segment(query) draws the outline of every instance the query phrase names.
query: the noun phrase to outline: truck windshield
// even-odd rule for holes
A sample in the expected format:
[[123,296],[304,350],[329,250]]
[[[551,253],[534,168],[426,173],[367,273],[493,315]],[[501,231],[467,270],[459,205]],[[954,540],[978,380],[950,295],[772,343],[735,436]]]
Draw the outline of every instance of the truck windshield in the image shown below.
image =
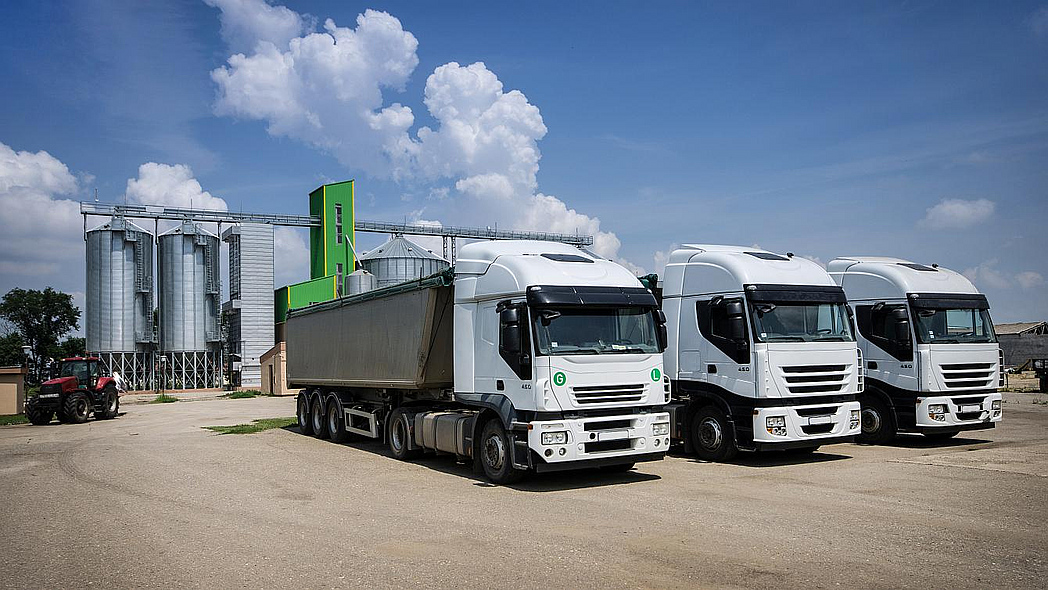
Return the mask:
[[652,309],[640,307],[620,308],[576,309],[572,308],[532,309],[538,355],[554,355],[626,353],[645,353],[654,354],[659,352]]
[[854,341],[844,303],[832,303],[756,302],[751,304],[755,338],[759,342],[775,342]]
[[991,343],[997,341],[989,315],[988,310],[967,308],[947,309],[930,309],[916,308],[915,314],[917,326],[915,330],[918,342],[926,344],[963,343]]

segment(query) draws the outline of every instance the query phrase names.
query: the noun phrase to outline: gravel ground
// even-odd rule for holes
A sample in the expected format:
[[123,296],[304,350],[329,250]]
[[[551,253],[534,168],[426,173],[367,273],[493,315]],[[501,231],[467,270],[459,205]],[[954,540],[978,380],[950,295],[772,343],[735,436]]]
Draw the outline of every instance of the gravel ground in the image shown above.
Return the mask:
[[390,458],[382,445],[370,441],[339,445],[299,435],[294,427],[249,435],[218,435],[200,428],[294,414],[294,398],[216,399],[157,405],[126,405],[119,419],[78,425],[0,427],[0,586],[15,588],[306,587],[681,587],[1044,588],[1048,572],[1048,394],[1007,394],[1002,426],[937,444],[909,436],[890,446],[833,445],[806,459],[781,455],[745,456],[735,464],[707,464],[677,455],[618,476],[592,471],[535,476],[515,487],[493,487],[445,456],[407,464]]

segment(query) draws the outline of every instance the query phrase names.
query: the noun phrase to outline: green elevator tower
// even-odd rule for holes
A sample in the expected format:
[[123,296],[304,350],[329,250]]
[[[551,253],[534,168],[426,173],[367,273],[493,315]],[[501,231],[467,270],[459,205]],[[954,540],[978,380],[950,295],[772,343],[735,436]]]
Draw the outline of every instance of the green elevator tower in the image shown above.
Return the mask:
[[320,186],[309,194],[309,212],[320,219],[320,226],[310,228],[310,280],[282,287],[275,291],[275,321],[278,327],[286,320],[286,311],[337,298],[345,283],[344,277],[353,272],[355,267],[355,259],[351,245],[355,243],[354,180],[350,180]]

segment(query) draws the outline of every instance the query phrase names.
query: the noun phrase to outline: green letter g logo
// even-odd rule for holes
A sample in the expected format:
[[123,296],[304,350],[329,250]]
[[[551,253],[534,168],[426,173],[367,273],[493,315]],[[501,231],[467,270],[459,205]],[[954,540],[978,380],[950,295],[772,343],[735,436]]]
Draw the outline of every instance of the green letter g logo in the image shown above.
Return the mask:
[[566,382],[566,374],[562,372],[558,372],[554,374],[553,379],[554,384],[558,386],[563,386]]

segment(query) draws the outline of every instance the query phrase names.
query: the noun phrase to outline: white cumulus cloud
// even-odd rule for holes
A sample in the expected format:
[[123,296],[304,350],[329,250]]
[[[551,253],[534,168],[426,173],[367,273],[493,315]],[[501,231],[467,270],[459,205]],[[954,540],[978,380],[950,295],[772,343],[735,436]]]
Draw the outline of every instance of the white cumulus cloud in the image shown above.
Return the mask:
[[1037,287],[1045,284],[1045,279],[1040,273],[1033,271],[1022,271],[1015,276],[1016,280],[1022,288],[1029,289]]
[[[77,285],[71,277],[82,277],[83,243],[83,223],[75,197],[80,189],[77,179],[61,161],[45,151],[32,152],[18,151],[0,142],[0,251],[0,271],[6,279],[28,280],[67,289]],[[16,286],[4,280],[4,289]],[[57,283],[51,283],[54,278],[62,279]]]
[[307,27],[306,20],[300,15],[283,6],[273,6],[262,0],[203,0],[210,6],[218,8],[222,11],[220,19],[222,37],[234,52],[243,52],[255,49],[258,43],[267,42],[279,47],[286,47],[290,40],[299,36]]
[[137,178],[127,180],[126,195],[130,202],[149,205],[163,205],[171,207],[204,209],[224,211],[228,209],[227,203],[222,199],[213,196],[200,185],[189,166],[180,164],[172,165],[151,162],[140,165]]
[[[356,18],[356,28],[341,27],[329,18],[320,32],[306,32],[282,45],[257,33],[251,54],[233,54],[224,66],[210,73],[218,88],[215,110],[217,114],[264,121],[270,134],[296,139],[335,156],[346,168],[411,184],[429,183],[440,204],[429,215],[439,214],[457,225],[497,223],[508,228],[592,234],[596,253],[617,260],[620,243],[615,234],[602,230],[599,218],[581,213],[558,198],[538,191],[537,175],[541,153],[536,143],[548,133],[539,110],[520,90],[505,90],[502,81],[480,61],[465,66],[453,61],[438,67],[427,78],[422,102],[436,123],[413,130],[415,115],[408,106],[383,100],[383,91],[402,91],[417,65],[417,39],[396,18],[384,12],[368,10]],[[260,0],[212,1],[220,10],[224,30],[251,31],[255,16],[244,11],[262,13],[279,8]]]
[[921,220],[920,224],[933,229],[964,229],[985,221],[991,217],[995,209],[995,203],[987,199],[968,200],[960,199],[943,199],[936,205],[927,209],[925,217]]
[[1004,289],[1011,286],[1011,282],[1007,275],[998,269],[998,259],[991,259],[971,268],[964,270],[962,274],[971,281],[978,287],[988,287],[998,289]]

